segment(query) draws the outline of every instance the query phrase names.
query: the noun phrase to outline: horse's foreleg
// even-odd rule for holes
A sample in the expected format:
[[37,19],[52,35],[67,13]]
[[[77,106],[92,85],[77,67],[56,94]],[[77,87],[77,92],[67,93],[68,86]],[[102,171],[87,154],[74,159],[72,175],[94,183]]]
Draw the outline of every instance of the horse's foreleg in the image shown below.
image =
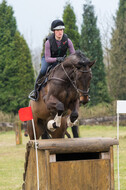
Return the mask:
[[59,116],[57,113],[54,119],[48,121],[47,126],[48,129],[53,132],[62,125],[61,124],[62,115]]
[[64,111],[64,104],[57,99],[57,98],[52,95],[48,97],[47,97],[45,101],[46,105],[49,110],[53,112],[54,110],[57,114],[58,112],[58,116],[61,116]]
[[70,115],[67,119],[67,123],[69,127],[72,127],[78,125],[78,119],[77,119],[73,122],[71,122],[70,117]]
[[78,117],[79,105],[79,99],[77,99],[72,106],[72,110],[70,111],[72,111],[70,116],[70,120],[73,124],[77,119]]
[[67,123],[69,127],[71,127],[75,125],[77,125],[78,121],[78,116],[79,104],[79,100],[77,99],[74,103],[73,105],[72,103],[70,110],[71,108],[71,112],[72,111],[70,115],[67,119]]
[[56,128],[60,127],[61,123],[62,114],[64,111],[64,106],[62,102],[61,102],[55,97],[51,95],[50,97],[46,99],[46,104],[48,109],[53,112],[55,111],[57,113],[54,119],[48,121],[47,128],[52,131],[52,132],[56,130]]

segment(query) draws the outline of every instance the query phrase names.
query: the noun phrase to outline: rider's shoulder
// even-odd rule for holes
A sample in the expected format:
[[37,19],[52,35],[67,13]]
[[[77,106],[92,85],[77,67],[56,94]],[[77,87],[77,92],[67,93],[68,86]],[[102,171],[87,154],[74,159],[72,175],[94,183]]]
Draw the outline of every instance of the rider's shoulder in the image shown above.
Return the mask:
[[51,34],[45,38],[47,39],[45,40],[49,40],[55,37],[54,34],[55,33]]

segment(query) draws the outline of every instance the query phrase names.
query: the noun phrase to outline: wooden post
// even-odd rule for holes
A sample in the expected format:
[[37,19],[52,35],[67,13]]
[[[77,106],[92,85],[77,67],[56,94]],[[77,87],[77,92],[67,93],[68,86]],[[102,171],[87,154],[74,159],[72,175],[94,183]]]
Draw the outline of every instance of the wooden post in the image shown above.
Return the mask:
[[16,145],[22,144],[22,138],[21,127],[21,123],[22,122],[19,121],[15,122],[15,133],[16,141]]

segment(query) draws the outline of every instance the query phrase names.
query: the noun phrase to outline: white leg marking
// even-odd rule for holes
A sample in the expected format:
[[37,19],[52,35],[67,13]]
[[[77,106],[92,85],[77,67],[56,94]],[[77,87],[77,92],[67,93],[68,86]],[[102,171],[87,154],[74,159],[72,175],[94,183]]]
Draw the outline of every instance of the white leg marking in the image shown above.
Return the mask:
[[62,116],[58,116],[58,114],[57,114],[54,119],[55,123],[56,121],[56,126],[59,127],[60,127],[61,123],[61,120]]
[[72,123],[69,116],[67,119],[67,123],[68,127],[72,127],[72,126],[80,124],[78,122],[78,119],[77,119]]
[[53,132],[57,129],[54,129],[53,126],[54,120],[50,120],[47,124],[48,131],[49,129],[52,133]]

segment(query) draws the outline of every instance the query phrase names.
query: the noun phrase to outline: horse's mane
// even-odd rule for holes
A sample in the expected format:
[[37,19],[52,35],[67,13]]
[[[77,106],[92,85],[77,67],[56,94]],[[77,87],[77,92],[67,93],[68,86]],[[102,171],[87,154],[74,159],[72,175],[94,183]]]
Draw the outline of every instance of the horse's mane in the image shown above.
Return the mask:
[[74,54],[72,54],[76,56],[81,60],[79,61],[83,60],[83,62],[88,62],[89,60],[81,50],[76,50]]
[[87,62],[88,64],[89,60],[81,50],[76,50],[75,53],[71,54],[67,57],[65,59],[63,63],[64,66],[70,66],[71,65],[72,67],[73,64],[77,64],[78,62],[82,62],[86,64]]

